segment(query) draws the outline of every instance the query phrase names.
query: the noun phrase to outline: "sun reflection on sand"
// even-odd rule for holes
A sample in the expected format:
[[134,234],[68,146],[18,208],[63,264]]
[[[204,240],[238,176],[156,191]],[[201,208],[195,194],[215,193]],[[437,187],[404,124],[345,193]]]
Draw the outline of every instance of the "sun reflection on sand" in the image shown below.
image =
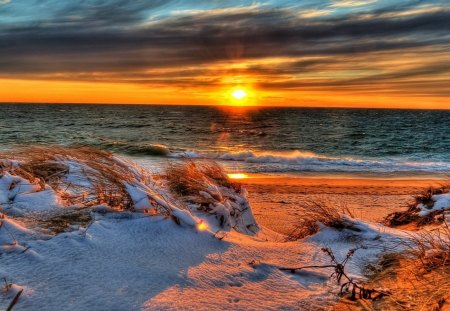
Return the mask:
[[229,173],[231,174],[227,174],[228,178],[233,179],[246,179],[250,177],[247,174],[243,173]]

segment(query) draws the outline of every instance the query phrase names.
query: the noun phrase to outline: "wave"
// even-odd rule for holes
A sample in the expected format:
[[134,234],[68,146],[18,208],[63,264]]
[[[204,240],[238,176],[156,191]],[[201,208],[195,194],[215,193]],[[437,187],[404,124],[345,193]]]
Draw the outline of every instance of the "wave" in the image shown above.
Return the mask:
[[170,153],[169,156],[175,158],[208,159],[223,161],[231,161],[244,162],[251,165],[257,171],[271,172],[282,171],[282,172],[295,171],[345,172],[411,172],[415,171],[432,172],[450,172],[450,163],[446,162],[418,162],[395,159],[388,160],[368,159],[360,159],[348,157],[336,157],[321,155],[312,152],[296,150],[287,152],[273,152],[265,151],[261,152],[249,151],[245,151],[233,153],[207,152],[190,151],[182,152]]
[[106,141],[99,144],[95,144],[94,146],[114,151],[131,155],[152,156],[170,156],[170,151],[168,147],[164,145],[160,144],[146,144],[138,143],[136,144],[117,141]]
[[149,145],[131,145],[126,148],[126,152],[132,154],[142,155],[159,156],[166,156],[170,155],[170,151],[168,147],[164,145],[156,144],[151,144]]
[[179,149],[173,149],[161,144],[155,144],[135,143],[120,141],[103,141],[99,147],[117,152],[135,156],[151,156],[169,158],[209,159],[219,161],[226,165],[224,166],[241,165],[243,169],[249,172],[336,172],[400,173],[403,172],[429,172],[450,173],[450,163],[441,161],[413,161],[403,158],[398,157],[384,158],[367,158],[343,157],[323,155],[308,151],[299,150],[287,151],[258,151],[248,150],[237,152],[223,152],[201,151],[196,150],[186,151]]

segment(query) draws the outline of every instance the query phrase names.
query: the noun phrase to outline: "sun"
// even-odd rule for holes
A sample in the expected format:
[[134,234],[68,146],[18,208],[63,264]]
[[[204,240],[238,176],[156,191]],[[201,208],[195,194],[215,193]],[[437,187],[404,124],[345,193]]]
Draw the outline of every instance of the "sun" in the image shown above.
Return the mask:
[[238,89],[234,90],[231,94],[232,97],[238,100],[241,100],[245,98],[246,96],[247,98],[247,92],[245,90],[241,89]]

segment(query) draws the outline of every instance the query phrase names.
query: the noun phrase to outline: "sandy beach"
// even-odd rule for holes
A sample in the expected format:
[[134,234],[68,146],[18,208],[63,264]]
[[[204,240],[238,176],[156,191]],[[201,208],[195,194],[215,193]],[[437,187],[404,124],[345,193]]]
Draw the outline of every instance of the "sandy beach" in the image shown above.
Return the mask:
[[245,185],[249,193],[249,198],[256,218],[264,226],[281,233],[289,233],[298,218],[302,216],[301,204],[310,201],[316,201],[328,203],[348,208],[357,218],[370,221],[380,221],[389,213],[405,209],[408,203],[412,201],[412,197],[430,186],[437,186],[445,182],[445,176],[419,176],[377,177],[373,176],[327,175],[283,176],[256,174],[237,181]]

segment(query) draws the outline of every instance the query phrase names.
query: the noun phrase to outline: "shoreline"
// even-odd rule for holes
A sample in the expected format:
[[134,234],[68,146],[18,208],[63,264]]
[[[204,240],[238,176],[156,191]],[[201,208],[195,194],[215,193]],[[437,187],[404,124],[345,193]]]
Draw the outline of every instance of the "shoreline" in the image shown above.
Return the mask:
[[[419,172],[421,171],[413,172],[395,172],[389,173],[367,172],[329,172],[307,171],[305,172],[288,172],[284,173],[280,172],[274,173],[251,173],[241,172],[247,176],[243,180],[251,179],[256,181],[260,179],[305,179],[339,179],[362,180],[373,180],[394,181],[392,180],[409,181],[417,180],[424,181],[445,181],[450,180],[450,172]],[[241,173],[240,171],[235,173]]]

